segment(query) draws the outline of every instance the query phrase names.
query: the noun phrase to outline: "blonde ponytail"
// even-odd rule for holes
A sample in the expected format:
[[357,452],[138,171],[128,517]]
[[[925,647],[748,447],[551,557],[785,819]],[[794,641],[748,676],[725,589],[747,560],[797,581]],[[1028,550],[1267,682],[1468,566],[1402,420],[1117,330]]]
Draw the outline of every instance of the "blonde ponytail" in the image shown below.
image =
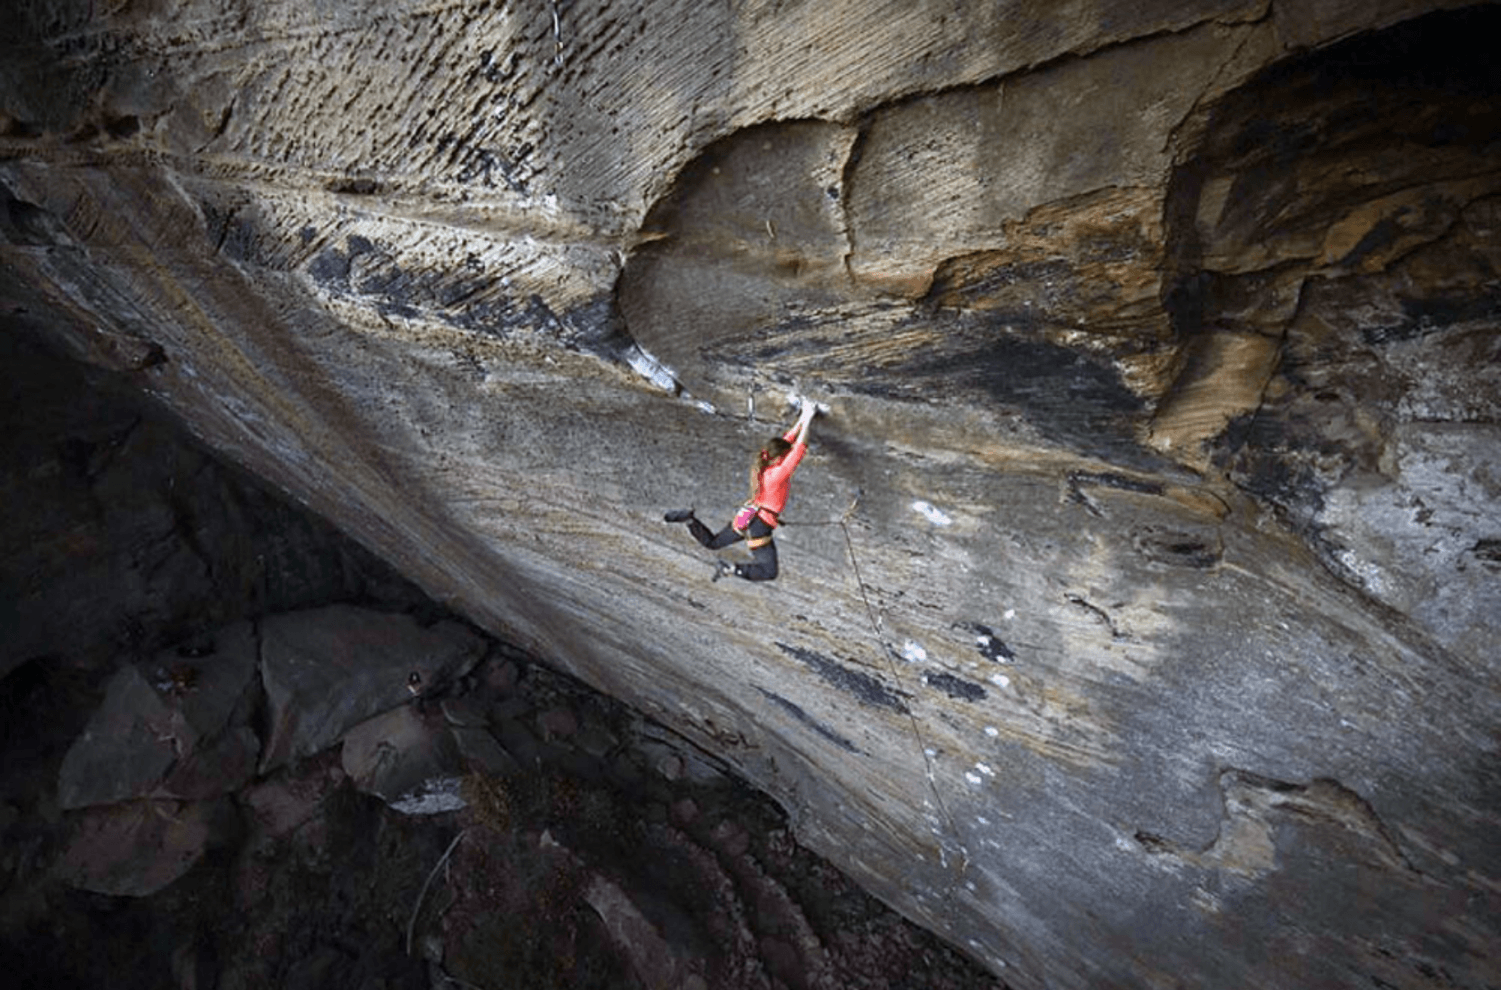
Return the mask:
[[770,439],[758,452],[752,456],[749,475],[750,488],[748,498],[748,502],[754,502],[760,494],[762,475],[767,467],[778,458],[783,456],[792,449],[792,444],[781,436]]

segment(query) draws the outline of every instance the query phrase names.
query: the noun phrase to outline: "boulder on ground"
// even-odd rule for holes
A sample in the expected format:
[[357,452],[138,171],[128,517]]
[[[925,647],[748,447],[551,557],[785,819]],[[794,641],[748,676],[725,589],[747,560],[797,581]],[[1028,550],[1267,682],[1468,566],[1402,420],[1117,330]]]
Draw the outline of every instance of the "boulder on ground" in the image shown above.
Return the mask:
[[341,784],[345,776],[341,766],[321,761],[309,761],[300,765],[295,773],[289,769],[257,781],[240,793],[241,804],[249,811],[249,821],[266,835],[277,837],[292,833],[319,813],[330,793]]
[[490,777],[511,777],[522,773],[521,765],[495,738],[487,729],[459,726],[450,730],[458,747],[460,755],[467,769],[480,772]]
[[260,743],[249,724],[255,696],[256,642],[252,624],[240,621],[190,646],[170,647],[143,664],[127,664],[110,680],[103,702],[65,757],[59,775],[59,805],[66,810],[150,796],[200,800],[233,791],[252,778]]
[[221,800],[189,803],[143,800],[87,809],[81,813],[69,845],[58,861],[57,870],[61,880],[79,889],[115,896],[145,897],[155,893],[188,872],[222,830],[221,823],[227,820],[227,808]]
[[452,793],[457,799],[457,790],[448,783],[457,779],[463,768],[458,748],[447,725],[440,719],[426,720],[409,704],[369,719],[353,729],[345,736],[341,756],[342,766],[357,789],[377,796],[399,810],[417,814],[454,810],[464,804],[430,797]]
[[261,762],[262,773],[335,744],[351,727],[411,700],[410,683],[425,693],[448,683],[472,669],[484,652],[484,641],[461,624],[445,621],[424,629],[408,615],[378,612],[347,605],[274,615],[262,621],[261,672],[267,698],[270,732]]
[[121,668],[107,684],[104,701],[65,755],[59,774],[58,803],[64,810],[117,802],[148,793],[161,782],[177,758],[173,743],[175,712],[134,664]]

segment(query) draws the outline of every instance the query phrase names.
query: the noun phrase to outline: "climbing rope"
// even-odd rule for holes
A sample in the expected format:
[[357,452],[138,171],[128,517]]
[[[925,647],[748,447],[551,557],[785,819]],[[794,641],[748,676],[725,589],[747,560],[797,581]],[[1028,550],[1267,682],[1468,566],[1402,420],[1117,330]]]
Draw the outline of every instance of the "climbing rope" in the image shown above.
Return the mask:
[[[885,658],[892,677],[899,691],[903,691],[902,680],[894,659],[895,649],[887,643],[859,567],[858,559],[848,522],[858,507],[862,493],[858,488],[849,506],[838,519],[820,522],[781,521],[781,525],[817,527],[821,526],[838,525],[843,534],[853,573],[873,635]],[[911,705],[906,705],[905,710],[925,768],[925,775],[936,807],[961,858],[958,871],[950,882],[949,893],[967,870],[969,863],[968,850],[960,839],[956,823],[937,787],[935,767],[919,723]],[[945,870],[949,868],[947,850],[941,838],[938,844],[940,863]],[[748,415],[753,419],[755,411],[754,391],[748,401]],[[820,411],[827,412],[827,406],[822,406]]]
[[[843,534],[854,577],[873,633],[899,691],[904,691],[902,680],[894,659],[894,648],[887,643],[880,621],[871,603],[867,587],[861,574],[857,555],[848,523],[860,503],[861,492],[857,491],[853,500],[839,519],[823,522],[784,522],[783,525],[820,526],[839,525]],[[951,837],[962,859],[957,876],[963,876],[969,863],[968,851],[959,839],[956,823],[945,803],[937,786],[935,767],[919,723],[911,705],[906,705],[905,711],[925,766],[926,778],[936,806],[946,823]],[[949,865],[944,844],[941,840],[938,844],[941,865],[947,869]]]

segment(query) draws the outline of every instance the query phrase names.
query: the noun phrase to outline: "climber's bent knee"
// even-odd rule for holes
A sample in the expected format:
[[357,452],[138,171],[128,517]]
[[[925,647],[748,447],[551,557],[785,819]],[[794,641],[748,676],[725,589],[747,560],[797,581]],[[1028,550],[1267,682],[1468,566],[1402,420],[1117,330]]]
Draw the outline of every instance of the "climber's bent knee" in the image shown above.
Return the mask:
[[737,575],[749,581],[768,581],[777,578],[779,568],[776,547],[767,536],[765,544],[752,549],[752,559],[750,563],[737,565],[736,570]]

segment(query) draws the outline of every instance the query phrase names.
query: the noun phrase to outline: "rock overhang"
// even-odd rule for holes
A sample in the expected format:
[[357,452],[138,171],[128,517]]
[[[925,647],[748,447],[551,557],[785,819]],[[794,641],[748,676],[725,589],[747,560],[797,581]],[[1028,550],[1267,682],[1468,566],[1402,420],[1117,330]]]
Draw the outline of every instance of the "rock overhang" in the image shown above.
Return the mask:
[[[1471,141],[1408,129],[1375,154],[1381,115],[1353,116],[1338,87],[1299,107],[1296,47],[1315,47],[1437,7],[1180,3],[1065,19],[1017,8],[847,23],[844,8],[730,15],[691,5],[680,28],[709,47],[669,49],[642,12],[478,10],[459,41],[449,14],[393,8],[345,37],[279,4],[252,8],[238,54],[214,56],[150,16],[34,25],[47,72],[72,82],[54,97],[17,82],[6,115],[7,265],[48,294],[80,347],[133,371],[209,439],[351,530],[453,605],[714,747],[787,805],[802,831],[899,906],[955,938],[1019,986],[1251,968],[1216,930],[1236,910],[1282,944],[1265,877],[1308,890],[1324,877],[1299,851],[1330,846],[1401,891],[1424,877],[1478,891],[1449,858],[1486,877],[1484,757],[1498,704],[1474,665],[1493,627],[1494,478],[1444,467],[1496,428],[1483,388],[1495,315],[1478,288],[1494,270],[1494,170],[1474,167],[1491,119],[1444,96],[1415,118],[1465,122]],[[700,583],[708,565],[653,516],[684,501],[728,511],[743,486],[742,461],[794,386],[836,398],[781,534],[785,579],[757,592]],[[1327,185],[1352,146],[1388,172],[1382,182]],[[1415,393],[1409,381],[1451,346],[1475,356]],[[1414,24],[1455,37],[1491,16],[1484,9]],[[1422,511],[1454,531],[1434,567]],[[1418,896],[1401,923],[1420,927],[1444,911]],[[1422,179],[1434,194],[1408,202],[1385,188]],[[972,641],[978,627],[1010,653],[986,656]],[[1418,604],[1425,588],[1446,589],[1442,609]],[[1372,819],[1409,850],[1394,860]]]

